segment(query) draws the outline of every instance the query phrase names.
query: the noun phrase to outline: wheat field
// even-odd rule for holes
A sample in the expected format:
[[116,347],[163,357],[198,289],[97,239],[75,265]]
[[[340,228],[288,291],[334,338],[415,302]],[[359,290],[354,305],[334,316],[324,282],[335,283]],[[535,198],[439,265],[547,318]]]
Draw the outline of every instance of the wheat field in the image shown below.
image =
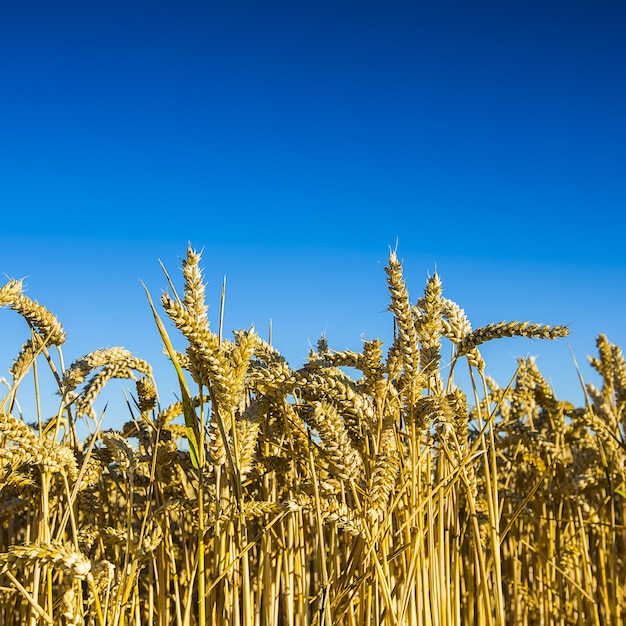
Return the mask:
[[[386,269],[395,340],[389,347],[376,339],[364,340],[361,351],[334,351],[322,337],[302,368],[293,369],[276,348],[248,328],[223,337],[221,318],[215,330],[209,321],[200,256],[190,246],[183,261],[181,294],[168,274],[160,304],[145,294],[181,391],[172,398],[160,397],[149,364],[122,347],[100,349],[66,363],[62,350],[66,334],[54,314],[24,294],[22,282],[12,279],[0,288],[0,307],[17,313],[26,322],[23,348],[10,365],[0,401],[0,623],[7,625],[303,626],[587,625],[623,625],[626,583],[624,514],[626,458],[626,365],[620,349],[601,334],[591,363],[601,377],[601,389],[586,383],[584,407],[557,398],[531,358],[520,359],[513,380],[497,381],[486,375],[481,345],[511,335],[554,341],[567,335],[568,327],[504,321],[473,329],[462,308],[444,296],[440,276],[432,274],[418,298],[409,296],[398,256],[391,251]],[[93,404],[112,379],[128,380],[126,424],[112,431]],[[58,386],[58,404],[43,407],[36,382],[46,369]],[[20,415],[21,393],[35,394],[36,414]],[[472,383],[464,391],[454,381],[461,367]],[[91,434],[78,439],[83,423]]]

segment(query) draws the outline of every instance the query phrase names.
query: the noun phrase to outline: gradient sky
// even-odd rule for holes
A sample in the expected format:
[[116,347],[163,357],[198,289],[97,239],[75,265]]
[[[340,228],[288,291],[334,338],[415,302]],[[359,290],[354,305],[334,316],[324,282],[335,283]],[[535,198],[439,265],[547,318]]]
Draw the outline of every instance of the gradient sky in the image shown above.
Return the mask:
[[[488,373],[506,385],[520,355],[532,354],[562,399],[583,402],[570,346],[587,380],[597,381],[586,362],[599,332],[626,347],[624,220],[626,180],[626,5],[622,2],[346,2],[62,1],[5,3],[0,13],[0,273],[25,280],[28,294],[56,312],[67,330],[66,361],[103,346],[123,345],[154,364],[158,381],[170,375],[139,279],[157,296],[168,285],[158,264],[161,259],[179,285],[179,263],[189,241],[204,253],[211,322],[216,325],[222,279],[227,275],[226,330],[252,325],[266,338],[271,318],[274,344],[297,367],[323,331],[334,349],[360,348],[362,336],[389,341],[392,331],[383,266],[396,240],[413,300],[420,296],[428,273],[440,272],[445,294],[465,309],[474,326],[510,319],[571,324],[571,338],[554,343],[506,339],[485,349]],[[27,335],[25,324],[9,311],[0,311],[1,377]],[[172,400],[165,381],[161,401]]]

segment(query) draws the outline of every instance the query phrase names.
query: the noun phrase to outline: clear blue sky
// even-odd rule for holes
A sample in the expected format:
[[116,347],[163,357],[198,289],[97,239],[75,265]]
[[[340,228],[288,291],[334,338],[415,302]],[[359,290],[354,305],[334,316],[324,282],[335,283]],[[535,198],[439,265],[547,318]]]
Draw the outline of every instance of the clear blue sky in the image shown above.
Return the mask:
[[[263,337],[272,318],[275,344],[295,367],[323,331],[334,349],[359,348],[362,335],[389,340],[392,332],[383,267],[390,247],[397,243],[414,301],[421,293],[427,274],[438,268],[446,295],[465,308],[474,326],[509,319],[571,324],[571,338],[556,343],[504,340],[486,352],[488,373],[505,385],[515,368],[515,356],[532,353],[561,398],[579,402],[582,398],[568,348],[570,344],[588,380],[595,380],[585,361],[601,331],[626,348],[624,220],[626,193],[626,6],[623,2],[346,2],[62,1],[5,3],[0,12],[0,273],[25,278],[29,295],[55,311],[67,330],[66,361],[99,347],[122,344],[153,363],[159,377],[170,375],[138,278],[144,280],[156,297],[166,285],[157,260],[161,259],[177,281],[187,242],[203,249],[213,324],[217,322],[221,281],[227,275],[226,330],[254,325]],[[10,311],[0,311],[1,376],[28,333]],[[160,394],[170,400],[166,382]]]

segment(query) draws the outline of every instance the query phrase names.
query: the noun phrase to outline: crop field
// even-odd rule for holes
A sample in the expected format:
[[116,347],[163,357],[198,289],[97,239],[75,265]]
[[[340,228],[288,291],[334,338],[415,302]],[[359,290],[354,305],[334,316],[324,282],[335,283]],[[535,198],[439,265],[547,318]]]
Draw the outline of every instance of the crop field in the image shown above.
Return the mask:
[[[559,341],[569,328],[521,322],[498,322],[474,329],[460,306],[445,297],[438,274],[430,275],[421,294],[409,294],[396,252],[390,252],[386,270],[395,341],[387,347],[376,339],[364,340],[360,351],[334,350],[322,336],[303,367],[293,369],[275,347],[250,330],[223,331],[221,316],[210,325],[200,255],[188,248],[179,284],[165,272],[166,291],[157,302],[146,289],[146,298],[180,388],[171,399],[158,393],[150,365],[122,347],[101,349],[66,362],[64,329],[53,313],[24,293],[21,281],[10,280],[0,288],[0,314],[24,318],[24,345],[12,363],[7,363],[0,398],[0,623],[6,625],[306,626],[621,625],[625,620],[626,365],[620,348],[599,334],[591,364],[599,373],[600,388],[586,382],[583,407],[557,398],[531,358],[520,359],[514,379],[497,381],[486,375],[480,346],[510,336]],[[93,404],[112,379],[127,379],[127,422],[118,430],[111,430]],[[44,405],[37,383],[46,374],[59,386],[55,405]],[[22,415],[23,394],[34,398],[35,413]],[[466,390],[454,383],[461,373],[471,382]]]

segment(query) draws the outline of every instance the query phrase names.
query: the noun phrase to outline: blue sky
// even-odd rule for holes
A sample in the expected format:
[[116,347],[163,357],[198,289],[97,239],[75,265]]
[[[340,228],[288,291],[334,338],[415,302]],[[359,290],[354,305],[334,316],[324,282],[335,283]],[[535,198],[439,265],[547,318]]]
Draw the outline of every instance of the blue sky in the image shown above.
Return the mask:
[[[504,340],[486,351],[488,373],[505,385],[515,368],[515,357],[532,353],[562,399],[582,399],[568,346],[572,347],[587,380],[596,380],[585,362],[600,331],[624,347],[625,267],[623,212],[626,198],[626,38],[626,5],[620,2],[286,2],[63,2],[22,2],[4,6],[0,21],[1,96],[0,107],[0,273],[27,280],[28,294],[54,310],[67,330],[66,361],[99,347],[122,344],[151,361],[164,381],[169,374],[139,279],[157,296],[166,285],[157,260],[161,259],[175,278],[188,241],[203,251],[213,324],[217,322],[221,281],[227,275],[226,330],[254,325],[263,337],[272,319],[275,345],[297,366],[323,331],[334,349],[359,348],[362,336],[391,339],[384,266],[390,246],[397,244],[414,301],[419,296],[429,271],[439,270],[446,295],[464,307],[474,325],[516,319],[571,324],[571,338],[556,343]],[[0,311],[2,376],[27,333],[25,327],[7,311]]]

